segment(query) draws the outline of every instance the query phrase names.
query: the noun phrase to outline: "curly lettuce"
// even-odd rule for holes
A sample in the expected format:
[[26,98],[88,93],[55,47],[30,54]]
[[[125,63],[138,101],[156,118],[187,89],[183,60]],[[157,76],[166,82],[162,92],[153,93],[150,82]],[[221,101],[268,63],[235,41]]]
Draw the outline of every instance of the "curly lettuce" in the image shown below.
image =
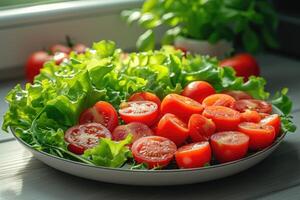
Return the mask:
[[[125,145],[120,145],[119,153],[114,152],[112,142],[104,140],[95,148],[87,151],[83,157],[75,155],[67,151],[64,139],[64,131],[77,123],[80,113],[100,100],[108,101],[116,108],[134,92],[143,91],[150,91],[162,98],[170,93],[181,93],[182,89],[190,82],[196,80],[202,80],[210,82],[218,92],[225,90],[240,90],[248,92],[255,98],[267,100],[270,94],[264,90],[266,82],[262,77],[252,77],[245,83],[241,77],[236,77],[234,70],[230,68],[220,68],[217,59],[198,55],[190,55],[184,56],[182,52],[168,46],[156,51],[125,54],[111,41],[101,41],[93,44],[92,48],[84,54],[71,53],[69,61],[57,65],[53,62],[46,63],[40,73],[35,79],[33,84],[26,84],[25,89],[18,85],[9,92],[6,99],[10,107],[4,116],[3,130],[8,131],[9,127],[13,129],[18,137],[35,148],[61,157],[77,160],[94,165],[113,166],[121,166],[129,157]],[[283,131],[294,131],[295,127],[290,120],[291,102],[286,94],[288,90],[284,89],[274,97],[272,103],[284,112],[283,121]],[[111,151],[101,151],[105,147],[109,147]]]

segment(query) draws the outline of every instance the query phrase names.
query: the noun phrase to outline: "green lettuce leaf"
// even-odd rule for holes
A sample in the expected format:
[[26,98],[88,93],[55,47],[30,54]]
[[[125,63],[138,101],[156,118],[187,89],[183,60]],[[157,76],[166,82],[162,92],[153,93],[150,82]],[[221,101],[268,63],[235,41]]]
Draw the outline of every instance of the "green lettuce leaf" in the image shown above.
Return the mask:
[[112,141],[111,139],[103,138],[100,141],[98,145],[93,148],[89,149],[84,152],[83,157],[89,160],[96,165],[100,166],[111,167],[120,167],[126,162],[128,158],[132,158],[132,155],[130,150],[128,146],[131,142],[132,140],[132,136],[130,133],[124,140],[120,141]]

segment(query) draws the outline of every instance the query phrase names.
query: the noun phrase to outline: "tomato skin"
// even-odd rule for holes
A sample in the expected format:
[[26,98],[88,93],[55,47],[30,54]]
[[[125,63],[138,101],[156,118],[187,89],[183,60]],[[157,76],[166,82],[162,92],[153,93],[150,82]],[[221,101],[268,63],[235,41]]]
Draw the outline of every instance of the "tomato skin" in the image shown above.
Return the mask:
[[133,94],[129,97],[128,101],[151,101],[157,104],[159,109],[161,103],[160,99],[154,94],[149,92],[138,92]]
[[83,44],[79,43],[77,44],[75,44],[72,48],[73,51],[79,54],[81,54],[85,53],[86,49],[87,51],[87,46]]
[[90,122],[94,122],[102,124],[104,126],[111,131],[113,131],[118,125],[118,117],[117,112],[111,104],[107,102],[103,101],[99,101],[92,107],[82,112],[79,118],[79,124],[84,124]]
[[132,143],[133,143],[141,137],[150,136],[154,135],[152,131],[147,125],[137,122],[132,122],[126,125],[120,125],[115,128],[112,133],[112,139],[116,141],[124,140],[128,134],[132,134],[133,138],[132,139]]
[[252,122],[256,123],[260,122],[261,118],[260,114],[257,111],[253,110],[246,110],[245,112],[241,113],[241,121],[244,122]]
[[247,92],[236,90],[231,90],[227,91],[224,91],[221,93],[226,94],[232,97],[237,101],[237,100],[246,99],[253,99],[253,97],[249,94]]
[[209,106],[205,108],[202,114],[203,116],[207,118],[212,119],[216,126],[216,129],[218,132],[223,131],[232,131],[237,130],[237,128],[240,122],[241,117],[239,112],[227,107],[219,106]]
[[221,163],[229,162],[232,161],[240,159],[246,156],[249,146],[249,136],[243,133],[235,131],[228,131],[224,132],[220,132],[216,133],[211,136],[211,145],[213,153],[216,159]]
[[26,65],[26,73],[25,71],[27,81],[32,83],[35,76],[39,74],[40,73],[40,69],[43,67],[44,63],[52,59],[52,55],[51,57],[47,52],[43,51],[38,51],[32,54],[31,54],[27,60]]
[[233,104],[237,101],[234,98],[228,95],[224,94],[214,94],[205,98],[202,103],[204,107],[211,106],[222,106],[231,108],[235,105]]
[[216,93],[215,90],[212,85],[205,81],[195,81],[190,83],[183,89],[182,95],[190,98],[200,103],[208,96]]
[[151,126],[155,123],[158,116],[159,116],[159,112],[157,104],[151,101],[132,101],[130,102],[125,102],[120,105],[119,113],[123,121],[127,124],[131,122],[138,122],[143,123],[150,127]]
[[177,149],[176,145],[170,140],[166,138],[157,136],[146,136],[148,137],[143,137],[137,140],[133,143],[132,148],[131,148],[134,159],[139,163],[145,163],[147,164],[149,169],[160,166],[161,167],[167,166],[173,158],[175,153]]
[[173,114],[169,113],[168,113],[164,115],[159,122],[156,131],[156,135],[167,138],[174,142],[177,146],[179,146],[184,143],[187,138],[189,135],[189,131],[186,124]]
[[176,94],[168,94],[163,100],[161,104],[161,112],[162,114],[171,113],[175,115],[179,118],[185,122],[188,122],[189,119],[192,114],[201,114],[203,110],[203,106],[201,104],[194,100],[190,98],[186,97]]
[[66,58],[67,60],[69,56],[68,55],[68,54],[62,52],[58,52],[54,54],[53,59],[54,60],[56,65],[60,65]]
[[244,133],[249,136],[250,139],[249,144],[249,148],[254,151],[263,149],[271,145],[273,142],[275,138],[275,128],[269,125],[264,125],[256,123],[248,122],[244,122],[240,124],[239,123],[238,130],[238,131]]
[[281,120],[279,115],[278,114],[274,114],[272,115],[266,116],[265,118],[260,121],[260,124],[266,125],[270,125],[274,127],[275,132],[275,136],[276,138],[279,134],[280,136],[281,124]]
[[208,141],[203,141],[202,142],[192,143],[181,147],[176,151],[175,156],[176,162],[179,168],[193,168],[202,167],[206,164],[210,163],[211,159],[211,148]]
[[190,117],[188,125],[189,133],[189,134],[192,139],[193,142],[208,141],[211,135],[215,132],[216,128],[216,126],[214,122],[212,120],[205,117],[199,114],[194,114]]
[[65,133],[64,138],[65,140],[68,144],[68,150],[76,154],[83,154],[85,150],[93,147],[97,145],[99,141],[100,138],[111,138],[111,134],[109,130],[107,129],[102,125],[98,123],[85,123],[87,124],[76,125],[68,129]]
[[220,66],[223,67],[232,67],[236,72],[236,76],[239,76],[244,77],[244,81],[247,81],[250,76],[259,76],[260,72],[260,69],[254,57],[251,55],[247,53],[240,53],[242,54],[237,54],[234,56],[230,58],[225,59],[220,62]]
[[55,44],[50,47],[50,51],[54,54],[60,52],[67,54],[69,54],[71,52],[71,48],[68,47],[64,45],[60,44]]
[[233,108],[238,111],[240,112],[244,112],[248,109],[250,110],[254,110],[260,113],[266,113],[270,114],[272,111],[272,105],[267,102],[262,100],[252,99],[242,99],[244,100],[240,100],[236,101]]

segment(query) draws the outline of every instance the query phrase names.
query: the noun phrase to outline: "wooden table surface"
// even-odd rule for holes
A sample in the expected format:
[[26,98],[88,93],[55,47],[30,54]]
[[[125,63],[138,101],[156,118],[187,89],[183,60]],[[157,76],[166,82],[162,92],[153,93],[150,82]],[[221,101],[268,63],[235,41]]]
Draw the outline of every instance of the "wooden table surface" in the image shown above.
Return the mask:
[[[100,199],[112,200],[119,199],[125,200],[180,199],[228,199],[232,200],[249,199],[300,199],[300,130],[295,133],[287,136],[277,150],[265,160],[250,169],[236,175],[214,181],[192,185],[163,187],[142,187],[111,184],[104,183],[88,180],[63,173],[49,167],[36,159],[7,134],[6,139],[0,138],[0,200],[41,200],[64,199],[80,200],[83,199],[89,200]],[[300,61],[274,55],[267,54],[258,57],[262,69],[262,73],[266,78],[268,82],[267,88],[272,92],[282,87],[290,87],[290,95],[294,102],[293,114],[295,123],[300,126]],[[1,99],[0,106],[0,111],[1,115],[5,111],[7,106],[4,103],[2,98],[6,91],[13,86],[15,82],[1,83],[0,90]]]

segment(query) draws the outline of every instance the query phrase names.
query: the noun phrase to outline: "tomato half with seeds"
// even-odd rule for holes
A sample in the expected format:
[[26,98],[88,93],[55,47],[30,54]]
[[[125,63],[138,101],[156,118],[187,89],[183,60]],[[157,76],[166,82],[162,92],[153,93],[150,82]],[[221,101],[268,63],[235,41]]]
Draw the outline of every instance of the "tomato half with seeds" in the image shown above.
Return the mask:
[[203,106],[198,102],[190,98],[181,95],[175,94],[168,94],[163,100],[161,104],[161,112],[162,114],[171,113],[175,115],[179,118],[183,120],[184,122],[188,122],[189,119],[192,114],[201,114],[203,110]]
[[189,131],[187,127],[187,124],[185,123],[176,116],[174,114],[168,113],[164,115],[159,122],[156,131],[156,135],[161,136],[167,138],[171,140],[178,146],[179,146],[184,143],[187,138],[189,135]]
[[79,124],[82,124],[90,122],[94,122],[102,124],[104,126],[111,131],[113,131],[116,126],[118,126],[118,116],[116,111],[112,105],[110,103],[102,101],[98,101],[93,107],[89,108],[81,113],[79,120]]
[[216,133],[211,136],[211,147],[214,155],[217,160],[221,163],[228,162],[240,159],[246,156],[248,150],[249,144],[249,136],[243,133],[235,131],[228,131],[224,132],[220,132]]
[[200,103],[202,103],[202,102],[206,97],[216,93],[215,90],[212,85],[205,81],[195,81],[190,83],[183,89],[182,95],[190,98]]
[[260,122],[261,118],[260,114],[257,111],[253,110],[246,110],[245,112],[241,113],[241,121],[244,122],[252,122],[256,123]]
[[144,123],[145,124],[149,126],[153,125],[155,122],[159,114],[158,105],[155,103],[151,101],[133,101],[129,102],[125,102],[120,105],[119,113],[122,119],[125,123],[136,122]]
[[260,150],[265,148],[271,145],[273,142],[275,138],[275,130],[273,126],[260,124],[258,123],[246,122],[242,122],[244,123],[240,123],[238,127],[238,131],[242,132],[249,136],[250,139],[249,144],[249,148],[252,150]]
[[202,114],[207,118],[212,119],[216,126],[216,130],[219,132],[220,131],[233,131],[237,129],[239,122],[240,124],[241,117],[239,112],[230,108],[221,106],[209,106],[205,108]]
[[204,164],[209,164],[211,160],[211,149],[208,141],[202,141],[202,142],[192,143],[181,147],[176,151],[175,156],[176,162],[179,168],[193,168],[202,167],[206,165]]
[[151,129],[146,125],[142,123],[138,122],[132,122],[126,125],[120,125],[116,127],[112,133],[112,139],[116,141],[124,140],[128,134],[132,134],[133,138],[132,139],[132,143],[136,141],[138,139],[142,137],[154,135]]
[[216,128],[215,124],[212,120],[205,117],[199,114],[194,114],[190,117],[188,125],[189,133],[189,134],[192,139],[193,142],[208,141],[211,135],[215,132]]
[[149,92],[138,92],[133,94],[129,97],[128,101],[151,101],[155,103],[160,107],[161,102],[159,98],[154,94]]
[[260,124],[266,125],[270,125],[274,127],[276,136],[278,136],[280,134],[281,124],[281,120],[279,115],[277,114],[273,114],[268,116],[267,116],[263,119],[260,121]]
[[135,141],[132,146],[131,150],[134,158],[137,163],[145,163],[147,164],[149,169],[156,167],[164,167],[168,165],[173,158],[175,153],[177,149],[176,145],[170,140],[166,138],[158,136],[146,136],[148,137],[143,137]]
[[232,108],[233,107],[236,100],[232,97],[228,95],[224,94],[214,94],[207,97],[203,100],[202,104],[204,107],[211,106],[221,106],[228,107]]
[[87,124],[77,125],[72,127],[67,130],[64,135],[65,141],[69,143],[68,146],[68,150],[76,154],[83,154],[85,150],[91,148],[95,146],[99,143],[100,138],[111,138],[111,134],[109,130],[105,127],[102,125],[98,123],[85,123]]
[[233,97],[235,100],[248,99],[253,99],[253,97],[249,94],[247,92],[236,90],[231,90],[227,91],[224,91],[221,93],[226,94]]
[[244,112],[248,109],[250,110],[254,110],[260,113],[266,113],[270,114],[272,111],[272,105],[267,102],[262,100],[252,99],[244,99],[242,100],[236,101],[233,108],[238,111],[240,112]]

